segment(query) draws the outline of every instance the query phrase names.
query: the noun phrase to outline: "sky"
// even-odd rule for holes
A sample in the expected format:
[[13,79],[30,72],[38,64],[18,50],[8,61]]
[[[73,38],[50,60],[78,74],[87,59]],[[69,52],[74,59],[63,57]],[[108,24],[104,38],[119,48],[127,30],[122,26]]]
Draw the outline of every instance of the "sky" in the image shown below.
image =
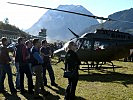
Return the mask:
[[128,9],[133,8],[133,0],[0,0],[0,21],[4,21],[5,18],[8,18],[9,20],[9,24],[15,25],[17,27],[23,30],[25,30],[29,28],[35,23],[36,23],[43,14],[47,11],[46,9],[42,9],[29,7],[14,5],[8,4],[7,2],[21,3],[26,4],[38,6],[42,6],[47,7],[56,8],[60,5],[72,5],[70,4],[77,5],[81,5],[91,12],[93,15],[101,17],[108,17],[108,15],[112,14],[119,11]]

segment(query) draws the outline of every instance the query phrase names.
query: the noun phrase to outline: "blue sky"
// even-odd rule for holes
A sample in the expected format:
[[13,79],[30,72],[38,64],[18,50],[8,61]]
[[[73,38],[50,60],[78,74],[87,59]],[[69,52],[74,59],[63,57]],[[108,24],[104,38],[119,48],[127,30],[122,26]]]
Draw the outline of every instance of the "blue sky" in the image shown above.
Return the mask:
[[81,5],[83,6],[92,13],[97,16],[103,17],[107,17],[109,15],[114,13],[115,12],[127,9],[133,8],[133,0],[0,0],[0,12],[1,16],[0,17],[0,21],[3,21],[5,17],[9,18],[9,23],[18,27],[21,29],[25,29],[23,30],[30,28],[44,13],[48,10],[42,9],[27,7],[20,6],[7,4],[6,2],[10,2],[21,3],[34,5],[48,7],[55,8],[59,6],[60,5],[66,5],[66,4],[70,5],[72,4],[77,5]]

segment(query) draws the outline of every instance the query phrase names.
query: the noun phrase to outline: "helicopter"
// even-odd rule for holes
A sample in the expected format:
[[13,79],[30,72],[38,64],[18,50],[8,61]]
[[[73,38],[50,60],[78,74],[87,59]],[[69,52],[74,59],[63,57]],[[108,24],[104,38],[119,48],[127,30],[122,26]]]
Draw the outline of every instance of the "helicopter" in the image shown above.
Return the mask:
[[[114,64],[111,62],[119,59],[128,57],[130,54],[131,49],[133,49],[133,35],[129,34],[130,33],[121,32],[118,30],[107,30],[103,28],[102,29],[98,29],[93,33],[84,33],[84,34],[80,36],[78,35],[69,28],[68,28],[75,37],[66,43],[64,45],[62,48],[55,51],[54,50],[54,55],[56,55],[60,60],[59,62],[64,59],[66,53],[65,50],[69,43],[70,42],[72,41],[76,43],[77,45],[77,51],[76,51],[78,55],[80,60],[86,63],[86,65],[88,65],[88,71],[90,67],[89,66],[90,65],[92,66],[97,68],[102,65],[106,63],[106,62],[110,62],[112,65],[114,71]],[[51,8],[43,7],[36,6],[23,4],[7,2],[10,4],[12,4],[26,6],[34,7],[46,9],[59,11],[63,12],[70,13],[82,16],[91,17],[97,19],[99,19],[109,21],[116,21],[127,22],[129,21],[125,21],[117,20],[109,18],[100,17],[96,16],[93,16],[85,14],[74,12],[63,10],[55,9]],[[128,22],[130,23],[133,23],[133,22]],[[101,64],[99,63],[102,62]],[[89,61],[90,63],[89,65]]]
[[[98,29],[93,33],[86,33],[81,36],[78,36],[78,38],[76,33],[75,37],[76,35],[76,38],[69,41],[64,45],[64,47],[58,50],[54,51],[54,54],[61,58],[61,59],[65,59],[63,58],[65,55],[65,49],[69,43],[69,42],[73,41],[77,44],[78,48],[77,49],[77,53],[81,61],[83,61],[87,63],[88,65],[88,61],[91,61],[91,65],[94,65],[94,62],[96,62],[96,67],[98,67],[100,61],[101,62],[110,62],[114,69],[114,66],[112,62],[110,61],[117,60],[123,58],[125,58],[129,56],[130,54],[130,49],[132,49],[133,47],[133,35],[132,35],[128,33],[122,32],[117,31],[119,30],[112,30]],[[71,32],[75,34],[75,33],[71,30]]]

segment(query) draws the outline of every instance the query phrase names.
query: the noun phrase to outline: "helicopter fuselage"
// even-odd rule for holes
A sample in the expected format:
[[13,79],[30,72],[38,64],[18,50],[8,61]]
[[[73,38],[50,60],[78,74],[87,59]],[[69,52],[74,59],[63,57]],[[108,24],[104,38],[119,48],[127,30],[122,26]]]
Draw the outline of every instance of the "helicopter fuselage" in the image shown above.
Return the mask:
[[[87,33],[83,34],[80,38],[76,39],[75,42],[76,43],[78,47],[77,52],[78,55],[80,60],[86,62],[90,61],[101,62],[110,62],[114,60],[116,60],[127,57],[130,55],[130,49],[132,49],[133,47],[133,36],[131,34],[117,31],[105,30],[98,30],[94,33]],[[61,49],[55,52],[55,55],[62,58],[62,60],[65,54],[65,48],[61,48]],[[70,41],[69,40],[66,44],[65,47],[67,47],[66,45],[68,45]],[[73,41],[75,40],[70,40]]]

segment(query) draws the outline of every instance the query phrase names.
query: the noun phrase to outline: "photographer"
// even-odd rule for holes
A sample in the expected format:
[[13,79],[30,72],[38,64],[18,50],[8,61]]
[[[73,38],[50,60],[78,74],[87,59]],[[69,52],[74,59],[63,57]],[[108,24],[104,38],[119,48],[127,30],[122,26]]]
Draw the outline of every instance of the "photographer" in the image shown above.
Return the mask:
[[78,71],[80,63],[81,63],[78,57],[78,56],[75,51],[76,51],[76,47],[77,48],[75,43],[74,42],[70,42],[67,48],[67,52],[65,58],[65,70],[68,71],[72,72],[72,74],[73,72],[72,77],[68,78],[68,84],[65,95],[65,100],[74,100],[75,96],[75,92],[78,81],[79,74]]

